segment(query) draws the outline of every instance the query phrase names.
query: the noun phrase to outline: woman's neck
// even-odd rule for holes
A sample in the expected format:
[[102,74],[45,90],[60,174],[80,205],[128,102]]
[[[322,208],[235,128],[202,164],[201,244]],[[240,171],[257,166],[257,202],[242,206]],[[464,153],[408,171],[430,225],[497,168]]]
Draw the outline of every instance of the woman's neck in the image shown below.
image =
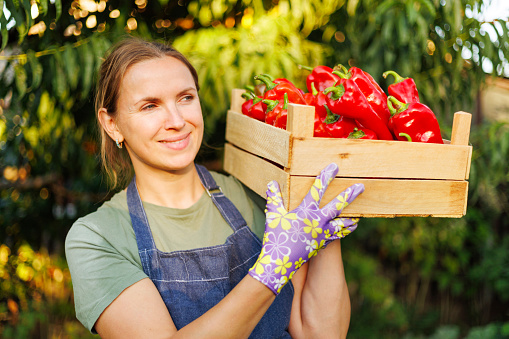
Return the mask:
[[179,173],[172,173],[159,171],[156,173],[148,173],[136,174],[136,184],[142,201],[165,207],[184,209],[191,206],[198,201],[204,192],[204,188],[199,178],[196,168],[194,165]]

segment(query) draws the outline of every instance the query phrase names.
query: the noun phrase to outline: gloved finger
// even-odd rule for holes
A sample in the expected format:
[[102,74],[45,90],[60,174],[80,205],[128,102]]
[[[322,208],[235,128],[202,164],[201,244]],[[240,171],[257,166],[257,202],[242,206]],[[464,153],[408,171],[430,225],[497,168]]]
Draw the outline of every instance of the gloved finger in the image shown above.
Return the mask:
[[338,167],[335,163],[331,163],[324,168],[316,178],[311,188],[303,200],[305,203],[305,205],[309,205],[313,201],[319,204],[325,191],[330,183],[334,178],[338,172]]
[[267,189],[266,194],[267,198],[266,207],[266,213],[268,212],[272,212],[277,211],[278,208],[284,208],[283,203],[282,196],[279,185],[277,181],[272,181],[267,184]]
[[356,229],[358,224],[359,218],[342,218],[338,217],[330,221],[327,226],[329,233],[330,231],[331,237],[327,240],[333,240],[343,238],[352,232]]
[[324,207],[321,211],[327,211],[327,213],[332,219],[338,217],[341,213],[343,209],[356,199],[358,195],[364,192],[364,184],[358,183],[349,187],[341,193]]

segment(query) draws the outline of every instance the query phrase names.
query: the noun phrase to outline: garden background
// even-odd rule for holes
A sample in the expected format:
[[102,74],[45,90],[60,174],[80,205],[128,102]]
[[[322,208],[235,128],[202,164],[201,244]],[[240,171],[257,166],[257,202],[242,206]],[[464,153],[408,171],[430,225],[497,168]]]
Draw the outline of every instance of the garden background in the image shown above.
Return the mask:
[[299,64],[311,66],[340,64],[364,68],[387,90],[383,72],[390,69],[415,79],[423,102],[435,110],[446,138],[450,138],[453,113],[460,110],[474,113],[471,137],[473,151],[467,215],[459,219],[422,218],[362,219],[356,232],[343,241],[344,262],[352,303],[352,317],[348,338],[441,338],[509,338],[509,131],[507,122],[488,119],[479,100],[487,84],[509,76],[509,27],[507,15],[500,20],[488,19],[480,14],[491,0],[149,0],[122,1],[0,0],[1,53],[0,67],[0,338],[94,338],[75,320],[71,281],[63,250],[64,238],[75,219],[96,209],[110,195],[99,165],[93,98],[96,71],[107,48],[127,34],[168,41],[185,54],[199,71],[200,93],[206,126],[206,143],[199,160],[211,169],[220,170],[225,124],[231,90],[253,84],[253,75],[264,73],[291,79],[303,89],[308,72],[298,68]]

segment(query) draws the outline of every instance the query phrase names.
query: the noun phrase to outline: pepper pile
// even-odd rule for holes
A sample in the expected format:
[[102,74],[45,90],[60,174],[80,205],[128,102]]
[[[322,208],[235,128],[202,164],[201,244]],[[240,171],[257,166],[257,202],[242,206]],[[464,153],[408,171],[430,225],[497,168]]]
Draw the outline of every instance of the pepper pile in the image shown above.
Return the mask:
[[392,70],[383,73],[384,78],[392,74],[395,82],[388,86],[388,96],[370,74],[357,67],[346,68],[342,64],[332,68],[321,65],[313,68],[300,66],[311,71],[306,80],[307,93],[300,89],[287,79],[283,78],[275,79],[267,74],[256,75],[254,79],[260,82],[257,88],[248,87],[243,96],[246,100],[242,106],[242,113],[253,118],[282,129],[286,129],[288,108],[288,103],[315,106],[314,137],[361,139],[395,140],[434,143],[443,143],[438,122],[431,109],[419,101],[419,95],[414,80],[410,78],[404,78]]

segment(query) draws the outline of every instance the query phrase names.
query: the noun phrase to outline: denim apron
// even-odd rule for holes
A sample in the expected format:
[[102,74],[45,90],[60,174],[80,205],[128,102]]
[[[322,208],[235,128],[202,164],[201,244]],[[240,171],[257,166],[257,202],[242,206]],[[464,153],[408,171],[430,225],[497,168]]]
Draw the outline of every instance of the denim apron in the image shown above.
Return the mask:
[[[143,270],[154,283],[162,297],[177,329],[180,329],[202,315],[224,298],[246,275],[258,257],[261,250],[261,242],[247,225],[241,214],[233,204],[223,193],[205,167],[196,165],[201,182],[214,203],[233,231],[222,245],[172,252],[164,252],[157,250],[136,185],[134,177],[127,189],[127,204],[135,233]],[[252,332],[250,338],[291,338],[287,331],[289,323],[293,294],[293,286],[290,282],[285,286]]]

